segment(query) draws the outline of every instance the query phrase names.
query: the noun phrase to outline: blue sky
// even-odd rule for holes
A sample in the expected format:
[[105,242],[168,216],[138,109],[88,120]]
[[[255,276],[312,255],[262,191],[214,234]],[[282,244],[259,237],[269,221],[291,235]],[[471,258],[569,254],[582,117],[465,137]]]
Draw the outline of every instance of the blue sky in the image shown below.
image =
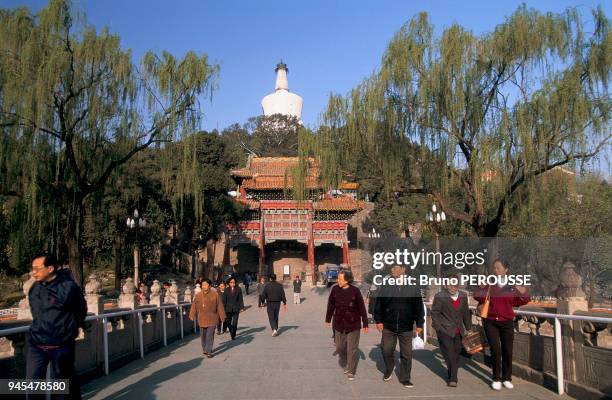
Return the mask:
[[[179,56],[190,50],[207,53],[212,61],[221,65],[218,87],[211,104],[208,100],[202,102],[205,129],[224,128],[233,123],[244,123],[248,118],[262,113],[260,102],[262,97],[274,90],[274,66],[282,58],[289,67],[289,89],[304,98],[303,120],[307,126],[318,126],[320,112],[325,108],[329,92],[344,94],[377,68],[386,45],[398,29],[415,14],[426,10],[438,31],[456,22],[476,33],[488,32],[516,9],[520,2],[486,0],[482,1],[359,1],[355,0],[245,1],[75,0],[75,6],[86,13],[88,22],[99,28],[106,26],[121,36],[123,48],[131,48],[137,60],[149,49],[157,51],[167,50]],[[602,4],[608,16],[612,14],[610,1],[527,1],[527,5],[542,11],[558,12],[576,5],[586,18],[590,18],[590,9]],[[28,6],[38,11],[47,1],[0,0],[0,7]]]

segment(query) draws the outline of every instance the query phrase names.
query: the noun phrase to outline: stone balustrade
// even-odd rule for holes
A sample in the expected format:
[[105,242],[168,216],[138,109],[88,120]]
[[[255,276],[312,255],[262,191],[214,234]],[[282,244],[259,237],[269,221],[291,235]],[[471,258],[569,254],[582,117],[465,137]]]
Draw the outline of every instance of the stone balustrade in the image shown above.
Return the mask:
[[[104,327],[102,316],[124,311],[136,310],[142,313],[142,329],[144,354],[164,346],[163,323],[165,317],[166,343],[181,339],[181,325],[185,336],[194,334],[194,323],[188,319],[189,305],[183,305],[179,308],[170,307],[162,311],[157,308],[161,303],[155,303],[161,299],[159,282],[155,281],[151,288],[151,305],[139,305],[131,278],[126,279],[119,302],[123,307],[104,310],[102,298],[99,293],[100,286],[95,275],[91,275],[85,287],[85,295],[88,306],[88,319],[97,314],[99,319],[87,320],[76,341],[76,371],[86,380],[104,374],[104,345],[103,334],[105,328],[108,335],[108,357],[110,370],[140,356],[139,319],[136,313],[124,315],[107,317],[107,323]],[[0,338],[0,378],[23,378],[25,374],[25,365],[24,350],[26,333],[16,333]],[[31,317],[1,322],[0,330],[28,326],[31,322]],[[173,295],[178,294],[178,287],[175,283],[169,299],[173,300]]]

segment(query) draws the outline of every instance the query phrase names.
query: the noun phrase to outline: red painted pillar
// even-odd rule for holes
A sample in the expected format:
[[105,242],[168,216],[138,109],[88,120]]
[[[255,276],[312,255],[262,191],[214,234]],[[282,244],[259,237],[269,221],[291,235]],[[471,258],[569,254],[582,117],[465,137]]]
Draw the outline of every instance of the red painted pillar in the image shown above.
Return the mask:
[[264,231],[263,214],[261,217],[260,224],[259,247],[260,252],[259,253],[259,272],[258,276],[264,276],[265,253],[265,244]]
[[313,284],[316,283],[316,277],[314,265],[315,265],[314,243],[314,241],[311,237],[308,241],[308,264],[311,269],[312,273]]
[[349,256],[348,243],[346,239],[343,242],[343,264],[346,264],[347,266],[351,266],[349,264]]

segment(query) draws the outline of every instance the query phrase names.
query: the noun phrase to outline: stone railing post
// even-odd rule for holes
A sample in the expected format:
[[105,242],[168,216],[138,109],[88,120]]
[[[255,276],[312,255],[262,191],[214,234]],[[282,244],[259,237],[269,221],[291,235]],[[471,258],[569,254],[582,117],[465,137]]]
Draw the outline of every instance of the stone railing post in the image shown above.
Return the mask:
[[177,285],[176,282],[173,282],[167,291],[164,299],[164,303],[169,304],[177,304],[179,303],[178,296],[178,292],[179,290]]
[[85,297],[87,305],[87,312],[97,315],[104,313],[104,307],[103,298],[100,294],[101,285],[95,274],[91,274],[85,287]]
[[160,285],[158,280],[154,280],[154,281],[150,289],[151,289],[150,300],[149,304],[154,305],[158,307],[161,306],[162,302],[161,293],[161,285]]
[[[581,332],[582,322],[578,321],[565,321],[561,320],[564,369],[565,378],[571,381],[576,382],[583,381],[584,375],[584,358],[582,349],[584,338]],[[557,313],[562,314],[574,315],[579,311],[588,311],[588,302],[585,294],[582,289],[582,278],[575,270],[575,265],[570,262],[566,262],[563,266],[563,270],[560,275],[560,281],[557,304]]]
[[31,276],[27,281],[24,282],[22,289],[25,296],[19,303],[18,308],[17,319],[20,320],[27,320],[27,319],[31,320],[32,318],[28,295],[31,288],[35,281]]
[[128,277],[122,287],[122,293],[119,298],[119,305],[118,303],[119,308],[123,308],[136,309],[138,305],[138,302],[132,277]]
[[192,300],[192,292],[190,286],[188,285],[185,290],[184,292],[184,296],[183,301],[186,302],[191,302]]

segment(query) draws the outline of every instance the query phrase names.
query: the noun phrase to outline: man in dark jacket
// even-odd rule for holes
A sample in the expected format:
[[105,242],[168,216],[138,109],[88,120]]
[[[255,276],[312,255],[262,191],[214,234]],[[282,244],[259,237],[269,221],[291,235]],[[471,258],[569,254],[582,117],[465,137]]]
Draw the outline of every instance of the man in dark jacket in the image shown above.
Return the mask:
[[266,305],[270,324],[272,331],[272,336],[278,336],[278,327],[280,304],[282,301],[285,312],[287,308],[286,298],[283,286],[276,281],[276,274],[270,274],[270,282],[265,287],[262,296],[262,300]]
[[[386,369],[383,380],[389,381],[392,375],[395,362],[393,357],[398,339],[400,348],[400,368],[399,379],[404,387],[414,387],[410,380],[412,360],[412,344],[414,324],[416,323],[416,332],[417,336],[422,330],[424,319],[424,312],[423,303],[419,288],[407,285],[383,285],[380,289],[375,302],[374,317],[378,331],[382,332],[381,346]],[[391,269],[391,275],[395,278],[399,278],[405,274],[405,266],[397,265]]]
[[84,326],[84,322],[87,312],[87,306],[81,289],[74,281],[68,271],[58,271],[59,262],[53,255],[43,255],[34,259],[32,263],[32,276],[35,281],[28,295],[32,316],[32,322],[30,330],[26,336],[27,349],[26,358],[26,379],[46,379],[47,367],[51,362],[53,379],[70,379],[69,385],[70,393],[69,398],[80,399],[80,389],[76,380],[74,371],[75,353],[75,340],[78,335],[78,328]]
[[470,331],[472,326],[471,319],[471,315],[466,294],[458,290],[458,282],[460,277],[457,275],[450,275],[449,278],[457,279],[457,284],[449,284],[441,291],[435,295],[432,306],[432,323],[433,327],[436,331],[440,348],[447,365],[448,378],[447,385],[451,387],[456,387],[458,381],[457,376],[460,353],[462,348],[462,338],[465,337],[466,330]]
[[236,279],[233,277],[228,280],[229,287],[225,289],[221,296],[226,314],[226,318],[232,340],[234,340],[236,335],[238,319],[239,313],[244,310],[244,305],[242,291],[236,284]]
[[293,290],[294,296],[293,303],[296,304],[300,304],[301,302],[301,297],[300,299],[301,294],[301,290],[302,282],[299,275],[296,275],[295,279],[293,282]]

